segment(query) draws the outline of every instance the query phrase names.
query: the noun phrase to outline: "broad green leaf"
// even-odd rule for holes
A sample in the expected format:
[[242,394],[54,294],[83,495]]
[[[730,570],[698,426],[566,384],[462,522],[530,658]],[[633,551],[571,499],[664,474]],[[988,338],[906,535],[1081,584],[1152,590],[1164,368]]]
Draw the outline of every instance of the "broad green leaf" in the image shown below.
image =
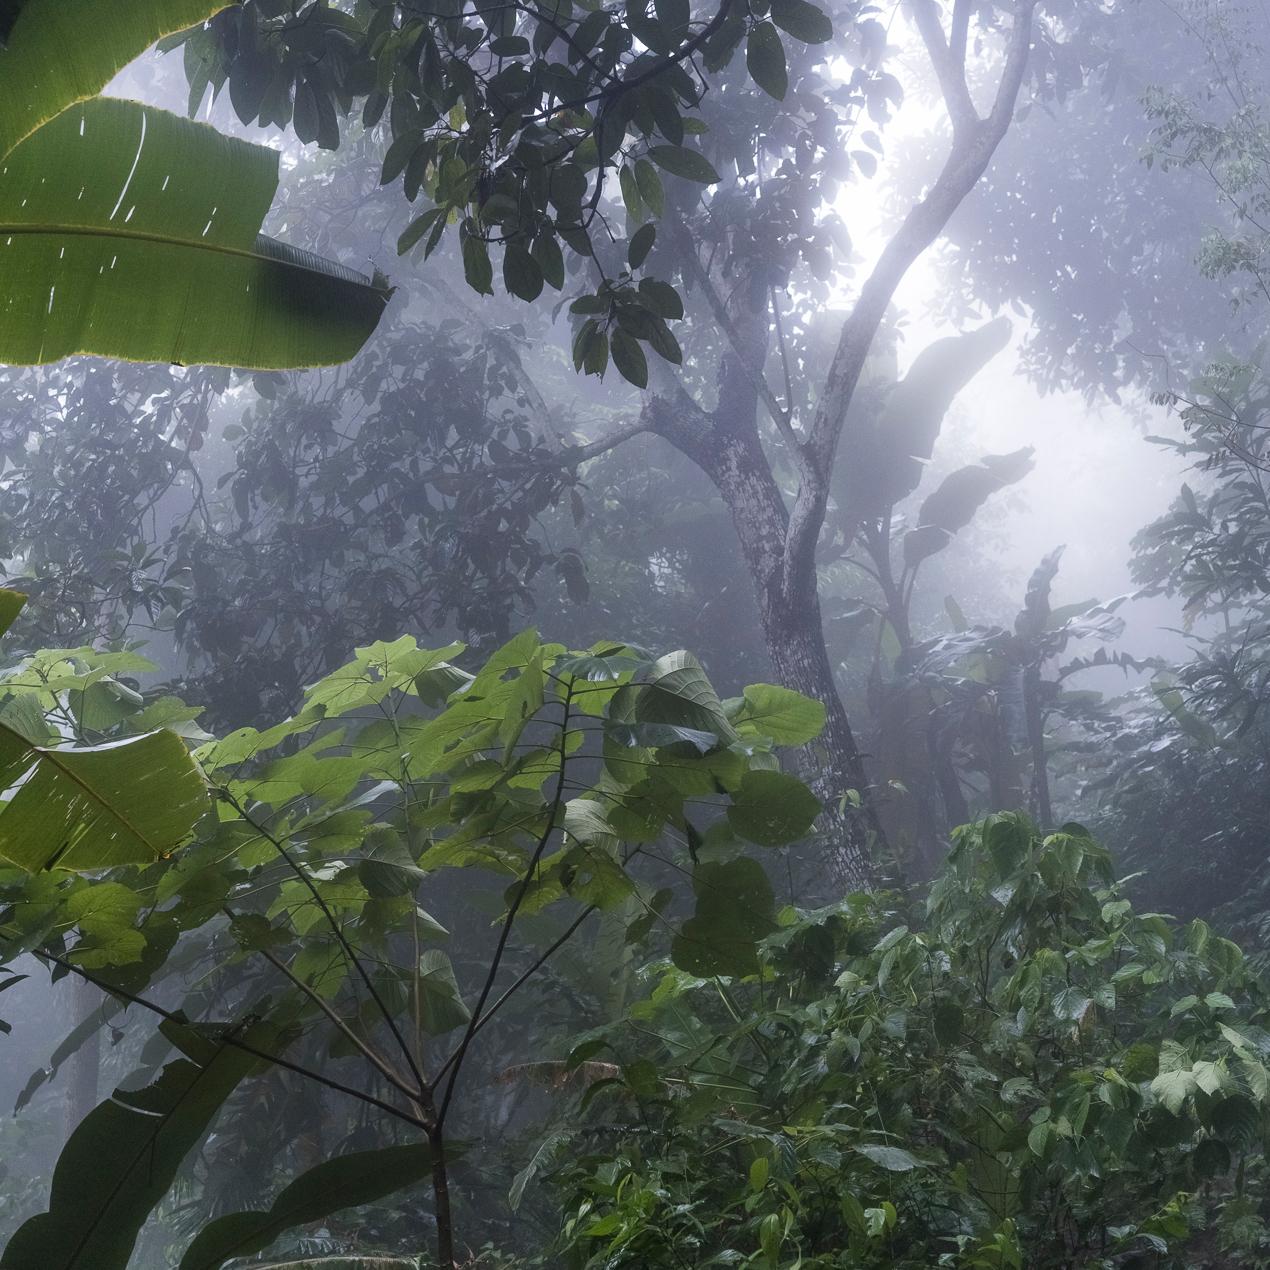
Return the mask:
[[833,38],[833,25],[831,19],[819,8],[805,0],[773,0],[770,11],[772,21],[786,32],[805,43],[824,43]]
[[27,597],[22,593],[6,588],[0,588],[0,634],[5,633],[12,625],[26,603]]
[[788,73],[785,53],[778,31],[770,22],[763,21],[752,27],[747,37],[746,48],[747,69],[754,80],[768,95],[779,101],[784,99],[788,90]]
[[749,770],[745,775],[727,810],[728,823],[739,835],[756,844],[771,847],[785,845],[803,836],[810,830],[821,810],[821,804],[806,786],[794,776],[779,771]]
[[225,137],[207,127],[139,103],[98,98],[68,109],[15,148],[0,168],[0,271],[6,283],[0,306],[0,362],[37,365],[80,352],[138,361],[215,364],[268,369],[339,363],[355,354],[375,328],[391,293],[388,288],[346,268],[258,235],[277,188],[278,153]]
[[621,330],[614,330],[611,339],[611,349],[613,362],[624,379],[641,389],[646,388],[648,381],[648,369],[646,357],[640,344],[635,338]]
[[[217,1046],[179,1029],[171,1029],[168,1035],[190,1055],[166,1065],[155,1082],[135,1092],[120,1090],[94,1109],[76,1129],[59,1156],[54,1172],[48,1210],[28,1220],[17,1230],[0,1257],[0,1270],[127,1270],[138,1233],[156,1205],[167,1194],[185,1157],[204,1137],[220,1107],[258,1060],[238,1049]],[[272,1028],[256,1027],[243,1034],[245,1040],[265,1049],[272,1043]]]
[[1170,1071],[1162,1071],[1151,1081],[1151,1090],[1169,1111],[1177,1114],[1182,1108],[1188,1095],[1193,1092],[1197,1085],[1196,1078],[1190,1070],[1177,1069]]
[[449,956],[439,949],[428,949],[421,954],[417,973],[422,1027],[429,1036],[439,1036],[467,1023],[470,1017],[470,1011],[462,999]]
[[718,696],[697,659],[687,652],[679,651],[662,656],[653,664],[635,698],[633,720],[640,723],[662,723],[714,734],[729,743],[736,739],[736,734],[724,711]]
[[278,1236],[298,1226],[319,1221],[340,1210],[370,1203],[416,1183],[428,1174],[433,1158],[426,1142],[358,1152],[327,1160],[306,1172],[285,1187],[268,1210],[236,1212],[217,1218],[199,1232],[180,1262],[179,1270],[218,1270],[228,1260],[263,1252]]
[[783,687],[761,683],[747,686],[743,689],[744,706],[736,721],[779,745],[803,745],[819,735],[825,723],[826,709],[823,703]]
[[742,976],[758,970],[756,943],[776,928],[774,895],[765,871],[758,862],[744,857],[721,863],[702,863],[694,870],[693,881],[696,904],[694,916],[685,923],[672,942],[672,960],[677,967],[697,976]]
[[657,145],[649,148],[648,156],[658,166],[676,176],[702,184],[716,184],[721,179],[713,166],[700,152],[676,145]]
[[11,151],[20,141],[73,104],[98,94],[122,68],[164,37],[199,24],[227,6],[226,0],[134,0],[110,6],[107,14],[99,0],[25,0],[6,42],[0,44],[0,159]]
[[167,730],[95,747],[54,749],[36,746],[0,722],[0,785],[16,791],[0,809],[0,857],[33,873],[51,867],[78,871],[102,869],[124,864],[149,864],[175,849],[207,809],[208,797],[203,777],[180,738]]
[[865,1156],[888,1171],[897,1172],[907,1172],[919,1167],[921,1162],[910,1153],[902,1149],[890,1146],[869,1144],[853,1147],[858,1153]]

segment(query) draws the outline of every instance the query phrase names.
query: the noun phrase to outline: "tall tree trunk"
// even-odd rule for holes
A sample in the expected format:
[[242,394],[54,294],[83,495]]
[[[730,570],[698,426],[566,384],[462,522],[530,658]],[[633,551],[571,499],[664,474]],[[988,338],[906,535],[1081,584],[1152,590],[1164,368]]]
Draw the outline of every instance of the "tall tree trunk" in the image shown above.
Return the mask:
[[[870,784],[865,764],[838,690],[824,637],[819,597],[813,584],[791,598],[784,591],[782,565],[788,510],[760,444],[757,428],[724,433],[703,465],[719,489],[731,515],[756,592],[765,644],[777,677],[783,685],[821,702],[826,710],[826,726],[817,742],[803,749],[799,759],[800,773],[825,807],[821,831],[830,840],[833,880],[846,890],[869,886],[872,876],[871,851],[879,835],[871,809]],[[858,793],[862,806],[859,810],[842,801],[851,789]]]

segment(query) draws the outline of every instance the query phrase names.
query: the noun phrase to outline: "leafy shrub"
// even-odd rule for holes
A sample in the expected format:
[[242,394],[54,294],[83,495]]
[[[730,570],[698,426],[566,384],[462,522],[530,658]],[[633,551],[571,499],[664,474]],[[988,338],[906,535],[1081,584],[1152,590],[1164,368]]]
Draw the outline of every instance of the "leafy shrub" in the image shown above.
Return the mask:
[[1239,948],[1198,920],[1181,927],[1160,914],[1136,913],[1113,878],[1109,855],[1077,825],[1043,837],[1024,817],[1008,813],[962,830],[920,917],[906,924],[903,896],[862,894],[815,913],[783,912],[781,931],[763,942],[757,972],[724,982],[661,963],[625,1023],[589,1038],[572,1052],[575,1064],[607,1052],[618,1056],[621,1079],[589,1090],[588,1107],[611,1118],[615,1090],[634,1100],[640,1114],[558,1174],[568,1198],[561,1247],[572,1267],[1030,1267],[1195,1265],[1193,1234],[1215,1217],[1219,1242],[1254,1247],[1265,1233],[1258,1190],[1247,1179],[1261,1175],[1270,1046],[1264,997]]

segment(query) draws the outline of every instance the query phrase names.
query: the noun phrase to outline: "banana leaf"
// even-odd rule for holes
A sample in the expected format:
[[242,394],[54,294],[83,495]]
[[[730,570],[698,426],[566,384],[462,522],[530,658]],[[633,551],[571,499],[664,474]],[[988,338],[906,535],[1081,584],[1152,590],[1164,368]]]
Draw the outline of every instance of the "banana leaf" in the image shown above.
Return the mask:
[[392,292],[383,282],[258,235],[278,185],[278,153],[221,135],[211,128],[135,102],[95,98],[66,110],[16,147],[0,167],[0,362],[37,365],[81,352],[138,361],[215,364],[264,369],[336,364],[353,356],[372,333]]
[[0,0],[0,157],[67,107],[101,92],[117,72],[163,37],[197,25],[227,6],[226,0],[127,0],[126,4],[97,0]]

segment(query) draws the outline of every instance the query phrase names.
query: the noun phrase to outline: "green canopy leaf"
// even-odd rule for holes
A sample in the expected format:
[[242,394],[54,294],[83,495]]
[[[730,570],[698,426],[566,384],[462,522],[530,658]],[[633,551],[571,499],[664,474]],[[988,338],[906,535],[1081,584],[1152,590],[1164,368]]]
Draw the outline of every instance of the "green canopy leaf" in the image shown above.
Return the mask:
[[65,111],[16,147],[0,169],[0,265],[6,288],[0,303],[0,362],[39,365],[79,352],[142,361],[276,369],[340,363],[354,355],[373,331],[391,294],[385,284],[258,234],[277,190],[278,153],[225,137],[207,127],[138,103],[97,98]]

